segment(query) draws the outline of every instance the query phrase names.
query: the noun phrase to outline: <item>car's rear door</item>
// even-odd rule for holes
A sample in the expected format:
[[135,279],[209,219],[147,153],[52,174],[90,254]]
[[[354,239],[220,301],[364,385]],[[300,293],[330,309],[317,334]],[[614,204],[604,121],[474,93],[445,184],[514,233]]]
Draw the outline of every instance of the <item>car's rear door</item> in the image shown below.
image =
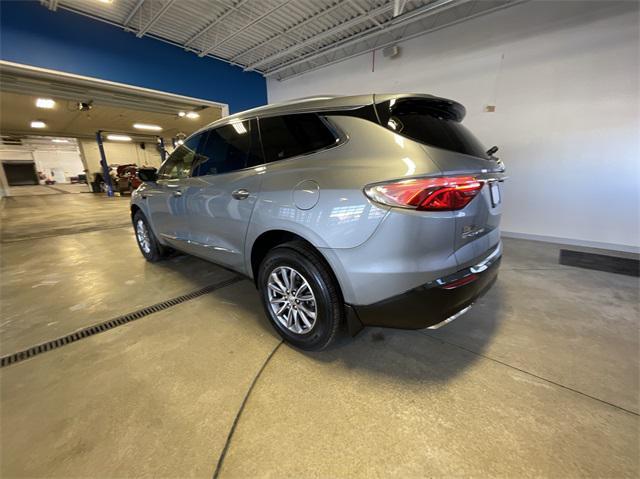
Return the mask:
[[145,190],[145,200],[148,204],[148,209],[154,232],[166,242],[181,250],[188,251],[189,227],[185,204],[184,190],[188,185],[190,173],[202,135],[198,134],[188,139],[184,144],[179,146],[159,168],[157,182]]
[[189,219],[190,239],[194,254],[239,271],[244,271],[244,244],[247,230],[260,187],[261,175],[264,170],[262,152],[256,120],[238,121],[210,130],[200,147],[197,161],[192,168],[192,176],[184,193],[186,201],[185,205]]

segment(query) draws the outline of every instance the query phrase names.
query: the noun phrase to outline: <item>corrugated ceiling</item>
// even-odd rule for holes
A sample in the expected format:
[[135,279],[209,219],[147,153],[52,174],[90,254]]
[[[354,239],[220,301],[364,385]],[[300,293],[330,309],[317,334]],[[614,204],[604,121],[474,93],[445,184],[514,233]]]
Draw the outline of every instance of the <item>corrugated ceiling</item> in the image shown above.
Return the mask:
[[266,76],[284,79],[419,35],[517,4],[524,0],[112,0],[110,4],[97,0],[41,0],[43,5],[53,10],[60,8],[74,11],[121,27],[139,36],[148,35],[181,46],[197,55],[214,57],[239,66],[248,71],[257,71]]

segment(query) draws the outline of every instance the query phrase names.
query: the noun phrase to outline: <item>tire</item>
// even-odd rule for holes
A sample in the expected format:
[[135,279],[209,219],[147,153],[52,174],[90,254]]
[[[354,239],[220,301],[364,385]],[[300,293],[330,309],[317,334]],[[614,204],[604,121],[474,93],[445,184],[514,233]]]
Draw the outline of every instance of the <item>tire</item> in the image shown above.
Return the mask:
[[[169,255],[171,251],[170,249],[160,244],[152,230],[146,217],[141,211],[137,211],[133,217],[133,224],[136,241],[142,254],[148,262],[154,262],[160,261]],[[142,224],[147,234],[146,239],[148,243],[144,244],[142,237],[142,231],[139,229],[141,224]]]
[[[303,242],[296,241],[286,243],[271,250],[261,263],[258,274],[258,286],[264,309],[271,323],[284,340],[295,347],[305,350],[323,350],[333,342],[345,317],[344,306],[338,284],[333,274],[317,251]],[[290,281],[293,277],[294,284],[292,289],[287,289],[287,274]],[[277,311],[283,311],[279,316]]]

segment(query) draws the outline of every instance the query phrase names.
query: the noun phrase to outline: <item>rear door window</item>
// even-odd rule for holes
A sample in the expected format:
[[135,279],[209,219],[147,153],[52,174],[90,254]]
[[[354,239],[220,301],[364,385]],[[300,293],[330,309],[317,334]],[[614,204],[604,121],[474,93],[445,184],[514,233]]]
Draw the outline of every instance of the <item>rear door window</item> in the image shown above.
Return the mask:
[[444,109],[435,107],[428,102],[410,101],[399,102],[389,109],[390,114],[386,127],[404,136],[434,147],[487,159],[486,149],[478,139],[461,123],[455,119],[454,115],[449,113]]
[[339,139],[319,115],[311,113],[262,118],[259,121],[261,137],[266,161],[272,162],[310,153],[334,145]]
[[199,150],[198,158],[193,168],[193,176],[215,175],[234,171],[261,164],[263,161],[257,138],[256,121],[250,120],[236,122],[211,130]]

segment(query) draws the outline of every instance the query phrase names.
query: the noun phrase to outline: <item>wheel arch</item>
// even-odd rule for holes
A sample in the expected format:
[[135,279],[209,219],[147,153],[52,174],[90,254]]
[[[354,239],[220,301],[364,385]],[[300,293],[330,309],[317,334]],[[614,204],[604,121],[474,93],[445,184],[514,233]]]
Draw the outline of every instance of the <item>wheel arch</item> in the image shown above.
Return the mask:
[[138,211],[142,211],[142,208],[136,204],[134,202],[130,207],[130,213],[132,221],[135,215]]
[[298,234],[293,232],[281,229],[276,229],[263,232],[255,239],[251,247],[250,260],[250,273],[255,283],[257,281],[258,273],[258,269],[262,261],[270,250],[282,244],[294,241],[299,241],[303,242],[316,251],[322,256],[322,253],[310,242]]
[[300,241],[317,253],[331,273],[339,288],[342,296],[343,286],[336,272],[331,260],[325,255],[326,249],[318,248],[310,241],[299,234],[288,230],[280,229],[274,229],[263,232],[256,238],[251,247],[250,260],[250,272],[255,284],[258,276],[258,270],[262,261],[271,249],[283,244],[296,241]]
[[266,231],[259,235],[253,243],[250,256],[250,272],[257,287],[258,270],[262,261],[266,256],[270,250],[280,245],[296,241],[300,241],[317,253],[327,268],[334,280],[338,290],[341,300],[346,310],[346,319],[349,332],[354,336],[363,328],[363,326],[352,307],[346,304],[344,298],[344,294],[345,288],[350,288],[350,285],[342,283],[347,279],[342,275],[336,274],[336,269],[342,268],[340,264],[334,262],[339,260],[334,255],[329,258],[327,254],[332,250],[318,248],[305,238],[296,233],[289,231],[280,229],[272,230]]

